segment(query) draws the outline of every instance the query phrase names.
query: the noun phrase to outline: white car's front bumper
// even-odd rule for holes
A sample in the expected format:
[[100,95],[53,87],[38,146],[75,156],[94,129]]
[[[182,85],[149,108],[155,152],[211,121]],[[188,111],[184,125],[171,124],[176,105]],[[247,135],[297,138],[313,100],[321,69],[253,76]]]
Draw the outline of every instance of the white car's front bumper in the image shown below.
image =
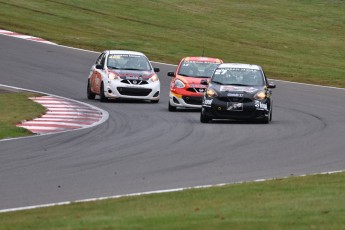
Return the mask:
[[111,80],[106,83],[104,87],[104,93],[106,97],[111,98],[128,98],[132,99],[153,100],[159,100],[160,94],[160,81],[150,82],[148,80],[148,84],[141,85],[137,84],[132,84],[122,83],[121,81],[117,80]]

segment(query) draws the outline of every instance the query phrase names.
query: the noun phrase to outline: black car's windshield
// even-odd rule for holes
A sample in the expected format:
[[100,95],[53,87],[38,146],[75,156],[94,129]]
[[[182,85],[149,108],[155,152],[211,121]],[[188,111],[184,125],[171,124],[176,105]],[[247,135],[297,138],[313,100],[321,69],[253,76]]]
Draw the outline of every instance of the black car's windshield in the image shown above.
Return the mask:
[[264,85],[264,81],[262,73],[260,70],[243,68],[217,68],[212,78],[211,82],[218,83],[216,84],[228,85],[249,86],[253,86]]
[[178,75],[180,75],[188,77],[207,78],[210,78],[215,70],[219,64],[219,63],[208,62],[200,61],[184,61],[183,64],[182,62],[178,71]]
[[149,62],[145,56],[138,55],[120,54],[111,54],[108,56],[107,67],[112,69],[133,70],[137,70],[146,71],[151,70],[151,66],[150,66]]

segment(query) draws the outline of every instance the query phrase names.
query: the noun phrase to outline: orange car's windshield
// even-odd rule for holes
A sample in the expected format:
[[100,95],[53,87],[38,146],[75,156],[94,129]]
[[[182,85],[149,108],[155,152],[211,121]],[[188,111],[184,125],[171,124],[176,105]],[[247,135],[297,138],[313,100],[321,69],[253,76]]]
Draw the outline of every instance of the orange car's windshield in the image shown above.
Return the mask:
[[187,76],[185,77],[190,77],[207,78],[211,77],[214,71],[217,67],[220,64],[218,63],[209,62],[193,61],[184,61],[183,64],[182,62],[178,71],[178,75]]

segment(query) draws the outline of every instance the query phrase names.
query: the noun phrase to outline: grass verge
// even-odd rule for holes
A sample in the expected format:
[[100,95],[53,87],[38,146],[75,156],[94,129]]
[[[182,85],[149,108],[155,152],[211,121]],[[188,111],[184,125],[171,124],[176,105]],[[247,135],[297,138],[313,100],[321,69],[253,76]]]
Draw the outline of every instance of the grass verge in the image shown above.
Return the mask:
[[99,51],[107,49],[125,49],[142,51],[148,55],[152,60],[176,64],[182,56],[197,55],[215,56],[223,59],[227,62],[238,62],[259,64],[263,66],[269,78],[341,87],[345,87],[345,53],[343,49],[345,45],[345,1],[307,0],[268,0],[263,2],[255,0],[219,0],[210,2],[205,0],[200,1],[192,0],[160,0],[156,1],[144,0],[123,1],[101,0],[103,1],[83,0],[70,1],[66,0],[0,0],[0,28],[12,30],[20,33],[29,34],[47,39],[65,45]]
[[38,96],[37,94],[29,93],[25,92],[15,93],[10,93],[1,91],[0,94],[0,139],[9,138],[32,135],[30,131],[20,127],[16,127],[16,124],[24,120],[30,120],[43,114],[45,110],[43,106],[30,100],[29,97]]
[[285,179],[279,179],[263,182],[254,182],[203,189],[194,189],[178,192],[130,197],[83,203],[75,203],[68,205],[6,213],[0,213],[0,229],[118,229],[184,229],[188,230],[217,229],[335,229],[344,229],[345,201],[345,177],[343,173],[328,175],[317,175],[306,177],[292,177]]

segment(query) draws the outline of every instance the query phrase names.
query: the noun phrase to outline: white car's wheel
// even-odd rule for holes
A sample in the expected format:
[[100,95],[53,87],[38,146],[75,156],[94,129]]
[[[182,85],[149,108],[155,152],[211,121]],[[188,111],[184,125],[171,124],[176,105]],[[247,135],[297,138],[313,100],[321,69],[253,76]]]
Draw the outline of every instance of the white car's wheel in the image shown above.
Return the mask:
[[94,99],[95,99],[96,94],[94,94],[91,90],[90,82],[88,79],[87,90],[87,98],[91,100]]
[[108,100],[109,99],[105,96],[104,91],[104,85],[102,81],[100,91],[100,101],[103,102],[107,102]]
[[159,100],[151,100],[151,103],[159,103]]

